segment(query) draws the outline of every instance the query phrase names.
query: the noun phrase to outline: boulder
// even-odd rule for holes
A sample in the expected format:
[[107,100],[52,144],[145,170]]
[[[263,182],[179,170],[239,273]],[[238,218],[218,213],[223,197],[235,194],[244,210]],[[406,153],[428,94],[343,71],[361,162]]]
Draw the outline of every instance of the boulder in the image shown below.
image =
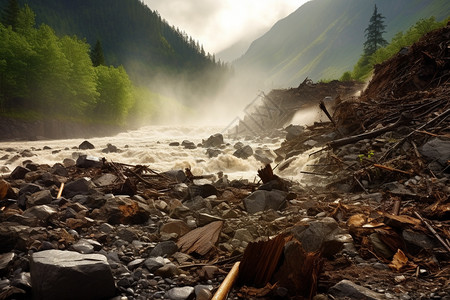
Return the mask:
[[343,247],[344,243],[352,242],[352,239],[350,235],[345,233],[338,225],[337,221],[329,216],[322,219],[310,222],[309,224],[305,224],[294,226],[291,231],[296,239],[300,241],[305,251],[310,252],[321,251],[323,256],[329,257],[339,252]]
[[436,137],[431,139],[426,143],[419,148],[420,153],[430,161],[436,161],[443,167],[447,166],[447,162],[450,161],[450,141],[441,139]]
[[28,196],[27,206],[32,207],[30,206],[40,205],[49,204],[52,202],[53,198],[50,191],[48,190],[44,190],[33,193],[29,198]]
[[79,149],[84,150],[93,149],[96,147],[93,144],[86,140],[82,142],[78,147]]
[[253,155],[253,149],[248,145],[246,145],[241,148],[237,149],[233,154],[235,156],[242,159],[246,159],[251,156]]
[[54,164],[50,171],[50,173],[56,175],[60,176],[67,177],[69,174],[67,170],[64,166],[64,165],[60,163],[55,163],[57,164]]
[[217,133],[215,134],[210,136],[207,140],[203,140],[202,145],[203,143],[203,147],[207,148],[212,147],[219,147],[224,144],[223,134]]
[[115,296],[115,287],[114,280],[109,265],[105,256],[98,254],[82,254],[71,251],[47,250],[31,254],[30,269],[33,294],[33,299],[44,299],[48,300],[59,299],[107,299]]
[[181,147],[182,146],[186,149],[195,149],[198,147],[195,145],[196,144],[192,142],[187,140],[185,140],[181,143]]
[[222,151],[218,149],[209,148],[206,150],[206,154],[207,154],[209,158],[211,158],[219,156],[222,152]]
[[305,128],[304,126],[298,125],[292,125],[292,124],[290,125],[284,129],[287,133],[286,136],[286,140],[289,141],[294,139],[299,136],[304,132]]
[[147,269],[151,272],[153,272],[165,265],[164,260],[164,258],[160,256],[157,257],[151,257],[147,259],[146,259],[144,263]]
[[116,146],[109,143],[108,143],[106,148],[102,149],[102,153],[115,153],[119,152],[119,150]]
[[253,193],[244,199],[244,204],[247,212],[253,214],[257,212],[264,211],[270,209],[279,210],[285,205],[286,201],[286,197],[287,193],[283,191],[277,190],[273,190],[269,191],[265,190],[258,190]]
[[31,207],[26,210],[25,210],[22,216],[28,218],[35,219],[37,223],[41,223],[39,224],[45,225],[49,218],[57,213],[56,209],[53,208],[47,205],[39,205]]

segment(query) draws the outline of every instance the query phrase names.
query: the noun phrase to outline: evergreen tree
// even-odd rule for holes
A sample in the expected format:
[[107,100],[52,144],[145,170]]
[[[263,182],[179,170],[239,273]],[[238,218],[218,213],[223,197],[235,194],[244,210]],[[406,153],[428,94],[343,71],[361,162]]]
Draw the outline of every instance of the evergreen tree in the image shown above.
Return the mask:
[[13,29],[15,29],[17,24],[18,17],[20,9],[19,5],[18,0],[9,0],[8,5],[7,5],[2,13],[2,23],[6,26],[12,26]]
[[370,19],[368,27],[365,30],[365,34],[366,40],[364,43],[364,56],[368,57],[375,53],[378,48],[382,47],[387,45],[387,41],[382,36],[384,32],[385,27],[383,19],[386,18],[379,13],[375,4],[373,14]]
[[105,65],[105,61],[102,46],[100,40],[97,39],[97,41],[94,48],[92,49],[91,54],[91,58],[93,66],[96,67],[101,65]]

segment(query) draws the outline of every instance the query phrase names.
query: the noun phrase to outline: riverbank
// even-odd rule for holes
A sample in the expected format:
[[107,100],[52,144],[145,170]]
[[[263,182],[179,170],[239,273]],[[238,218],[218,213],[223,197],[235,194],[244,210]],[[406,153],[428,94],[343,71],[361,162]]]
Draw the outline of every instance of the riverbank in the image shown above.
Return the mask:
[[57,139],[80,138],[89,138],[103,136],[109,136],[117,134],[126,130],[126,128],[117,125],[97,124],[89,124],[78,122],[59,120],[43,120],[27,121],[20,119],[5,117],[0,117],[0,141],[18,141],[22,140],[27,141]]

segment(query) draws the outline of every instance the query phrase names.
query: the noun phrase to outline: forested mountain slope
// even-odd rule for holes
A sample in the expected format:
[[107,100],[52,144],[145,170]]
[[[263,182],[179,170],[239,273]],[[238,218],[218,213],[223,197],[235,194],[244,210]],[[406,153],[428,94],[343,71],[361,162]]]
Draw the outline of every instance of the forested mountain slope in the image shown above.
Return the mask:
[[406,30],[419,19],[435,16],[438,21],[450,16],[450,2],[445,0],[363,0],[313,0],[303,5],[292,14],[276,23],[268,32],[253,42],[246,53],[234,63],[237,71],[250,70],[255,74],[259,74],[270,87],[281,87],[296,86],[307,77],[314,80],[339,78],[342,73],[353,68],[362,53],[363,45],[365,39],[364,33],[376,3],[379,12],[385,17],[386,32],[383,37],[389,41],[397,32]]
[[[163,75],[176,76],[180,79],[187,80],[195,85],[195,81],[204,82],[206,73],[213,78],[219,77],[226,73],[226,68],[223,64],[215,62],[214,56],[207,54],[199,43],[180,30],[171,26],[157,13],[138,0],[107,0],[19,0],[21,4],[27,3],[36,14],[36,21],[37,25],[44,23],[52,27],[59,36],[66,35],[76,35],[81,38],[85,38],[92,47],[100,39],[107,65],[123,65],[133,81],[146,83],[150,80]],[[0,8],[6,4],[9,0],[0,0]]]

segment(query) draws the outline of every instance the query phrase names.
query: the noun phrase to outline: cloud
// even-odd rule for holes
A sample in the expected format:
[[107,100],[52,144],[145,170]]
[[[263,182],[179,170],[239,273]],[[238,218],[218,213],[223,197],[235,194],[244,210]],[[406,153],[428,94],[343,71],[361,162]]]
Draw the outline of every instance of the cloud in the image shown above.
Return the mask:
[[167,20],[169,24],[173,25],[184,31],[202,44],[207,52],[216,53],[245,38],[259,33],[270,28],[277,21],[291,13],[308,0],[224,0],[220,1],[212,0],[144,0],[144,3],[148,5],[150,9],[156,10],[160,13],[161,17]]

